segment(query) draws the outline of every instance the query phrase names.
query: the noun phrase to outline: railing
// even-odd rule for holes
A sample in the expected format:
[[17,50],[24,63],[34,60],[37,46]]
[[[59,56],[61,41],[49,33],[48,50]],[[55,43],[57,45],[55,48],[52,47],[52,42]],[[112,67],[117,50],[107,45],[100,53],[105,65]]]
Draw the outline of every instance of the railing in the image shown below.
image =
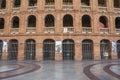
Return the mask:
[[109,28],[101,28],[100,31],[101,34],[108,34],[109,32]]
[[63,33],[74,33],[74,27],[64,27],[63,29]]
[[91,7],[89,6],[81,6],[81,9],[85,11],[91,11]]
[[15,11],[16,12],[20,12],[20,7],[16,7],[12,9],[14,14]]
[[19,28],[11,28],[10,32],[12,33],[10,34],[18,34],[19,32]]
[[120,13],[120,8],[114,8],[114,12],[116,13]]
[[55,9],[55,5],[45,5],[45,9],[48,10],[54,10]]
[[28,6],[28,11],[33,11],[37,9],[37,6]]
[[116,29],[116,34],[120,34],[120,29]]
[[92,33],[92,28],[90,27],[82,27],[82,33]]
[[27,27],[27,28],[26,32],[29,33],[35,33],[36,31],[36,27]]
[[107,7],[99,7],[99,12],[107,12]]
[[4,14],[6,9],[0,9],[0,14]]
[[3,34],[4,33],[4,29],[0,29],[0,34]]
[[55,32],[55,28],[53,27],[45,27],[44,29],[44,33],[54,33]]
[[64,5],[63,4],[62,9],[67,10],[72,10],[73,9],[73,5]]

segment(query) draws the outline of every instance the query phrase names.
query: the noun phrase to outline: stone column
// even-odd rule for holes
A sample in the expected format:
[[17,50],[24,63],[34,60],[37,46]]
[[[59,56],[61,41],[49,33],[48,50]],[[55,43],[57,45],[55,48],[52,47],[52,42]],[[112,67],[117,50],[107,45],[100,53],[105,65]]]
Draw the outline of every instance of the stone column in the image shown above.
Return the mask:
[[[101,60],[100,49],[100,43],[98,42],[94,42],[93,44],[93,48],[94,60]],[[97,39],[96,41],[98,41]]]
[[8,13],[5,17],[5,21],[4,30],[4,34],[6,35],[10,34],[11,23],[10,16]]

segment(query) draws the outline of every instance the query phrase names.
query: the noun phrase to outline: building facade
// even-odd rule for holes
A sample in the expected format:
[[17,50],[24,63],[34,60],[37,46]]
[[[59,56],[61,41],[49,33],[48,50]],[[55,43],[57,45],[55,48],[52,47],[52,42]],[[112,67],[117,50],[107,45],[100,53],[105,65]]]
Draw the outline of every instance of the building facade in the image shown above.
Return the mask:
[[[0,0],[0,59],[7,60],[61,60],[92,60],[113,59],[120,59],[120,0]],[[116,46],[114,47],[114,51],[112,50],[112,46]],[[115,42],[115,45],[111,44]]]

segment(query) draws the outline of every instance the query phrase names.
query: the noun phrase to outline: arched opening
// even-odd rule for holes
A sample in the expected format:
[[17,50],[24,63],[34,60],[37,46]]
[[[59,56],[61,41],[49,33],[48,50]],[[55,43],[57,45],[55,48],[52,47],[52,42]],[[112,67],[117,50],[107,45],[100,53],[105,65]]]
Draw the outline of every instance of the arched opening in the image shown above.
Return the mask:
[[45,18],[45,27],[54,27],[54,16],[52,15],[47,15]]
[[36,27],[36,16],[32,15],[31,14],[28,18],[28,27]]
[[120,0],[114,0],[114,8],[120,8]]
[[0,3],[0,9],[5,9],[6,7],[6,0],[2,0],[0,1],[1,5]]
[[2,58],[2,52],[3,46],[3,42],[4,41],[0,40],[0,61]]
[[29,40],[26,40],[25,45],[25,60],[35,60],[36,52],[36,44],[35,40],[31,39],[27,39]]
[[90,60],[94,59],[93,56],[93,41],[91,40],[83,40],[82,43],[82,59],[85,60]]
[[120,17],[117,17],[115,20],[115,27],[116,29],[120,29]]
[[45,41],[44,39],[43,46],[43,56],[44,60],[54,60],[55,58],[55,41],[51,39],[46,39]]
[[12,28],[19,28],[19,19],[16,15],[14,18],[13,16],[12,23]]
[[90,6],[90,0],[81,0],[81,4],[85,6]]
[[120,59],[120,40],[118,40],[117,43],[117,51],[118,59]]
[[102,7],[106,7],[106,0],[98,0],[98,6]]
[[62,44],[62,50],[63,56],[63,60],[74,60],[75,52],[74,45],[74,41],[70,39],[67,39],[63,41]]
[[55,0],[45,0],[45,5],[54,5],[55,4]]
[[16,7],[20,7],[21,3],[21,0],[14,0],[14,5],[15,9]]
[[82,16],[82,27],[91,27],[91,19],[89,15],[86,15]]
[[29,6],[37,6],[37,0],[29,0]]
[[0,29],[4,29],[4,19],[2,18],[0,18]]
[[111,44],[109,40],[107,40],[103,39],[102,41],[101,39],[100,46],[101,59],[111,59]]
[[73,17],[70,15],[68,14],[64,16],[63,19],[63,27],[73,27]]
[[72,5],[73,4],[73,0],[63,0],[63,5]]
[[106,17],[105,16],[101,16],[99,19],[99,27],[102,28],[108,28],[108,22]]
[[9,52],[8,59],[11,60],[17,60],[18,52],[18,41],[14,39],[12,40],[10,40],[9,45]]

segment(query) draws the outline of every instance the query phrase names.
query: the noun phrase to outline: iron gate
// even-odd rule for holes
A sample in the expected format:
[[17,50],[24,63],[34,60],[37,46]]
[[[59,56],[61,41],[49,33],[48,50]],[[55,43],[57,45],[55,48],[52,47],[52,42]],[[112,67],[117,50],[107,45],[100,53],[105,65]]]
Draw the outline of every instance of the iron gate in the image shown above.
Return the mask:
[[44,60],[54,60],[55,58],[55,41],[53,40],[47,39],[49,40],[45,40],[43,43],[43,56]]
[[36,45],[35,41],[30,39],[31,40],[27,40],[25,44],[25,59],[28,60],[35,60],[36,49]]
[[100,47],[101,59],[110,59],[111,58],[110,51],[111,51],[110,48],[111,50],[110,43],[108,40],[102,40],[100,43]]
[[2,51],[3,43],[1,39],[0,42],[0,61],[2,57]]
[[93,59],[93,42],[90,40],[84,40],[82,43],[82,57],[83,55],[82,59],[85,60]]
[[117,44],[117,51],[118,57],[120,60],[120,41],[118,41]]
[[18,41],[16,40],[11,40],[9,43],[9,52],[8,59],[11,60],[17,60],[18,52]]
[[75,56],[74,51],[75,53],[74,48],[74,41],[72,40],[64,40],[62,45],[63,55],[63,60],[74,60],[74,54]]

